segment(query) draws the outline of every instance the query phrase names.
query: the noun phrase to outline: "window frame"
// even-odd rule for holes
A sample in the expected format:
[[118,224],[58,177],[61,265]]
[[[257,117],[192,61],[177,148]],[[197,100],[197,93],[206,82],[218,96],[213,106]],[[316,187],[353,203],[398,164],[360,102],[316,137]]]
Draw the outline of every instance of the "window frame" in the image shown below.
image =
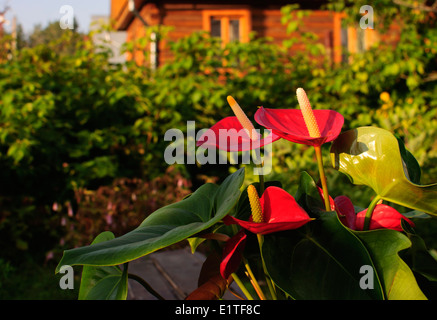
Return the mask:
[[[355,27],[348,26],[345,28],[342,27],[342,19],[346,17],[346,13],[334,13],[334,23],[333,48],[334,52],[333,57],[335,63],[346,62],[350,62],[350,58],[346,59],[347,55],[366,51],[375,44],[378,43],[379,39],[378,32],[374,29],[369,28],[362,30],[358,30],[359,26]],[[346,47],[343,46],[342,39],[342,33],[347,36]]]
[[229,35],[229,24],[230,20],[239,20],[239,41],[244,43],[249,41],[249,34],[251,30],[251,14],[250,10],[246,9],[235,9],[231,10],[227,9],[222,10],[218,9],[216,10],[203,10],[202,14],[203,18],[203,29],[208,32],[211,32],[211,18],[221,21],[221,39],[224,45],[230,42]]

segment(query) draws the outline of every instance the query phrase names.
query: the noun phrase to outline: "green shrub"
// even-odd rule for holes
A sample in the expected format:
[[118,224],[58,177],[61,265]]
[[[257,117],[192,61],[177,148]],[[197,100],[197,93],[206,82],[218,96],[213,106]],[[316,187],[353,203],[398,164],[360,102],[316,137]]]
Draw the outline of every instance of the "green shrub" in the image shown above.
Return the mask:
[[[169,143],[163,139],[164,133],[172,127],[186,132],[187,121],[196,120],[196,130],[207,128],[232,112],[226,102],[226,95],[232,95],[251,118],[259,106],[274,108],[297,108],[295,93],[297,87],[304,87],[315,109],[334,109],[344,115],[346,125],[353,127],[368,125],[380,126],[397,134],[418,160],[422,170],[422,183],[436,182],[437,173],[435,162],[437,156],[436,61],[437,27],[426,11],[418,12],[385,0],[375,5],[378,21],[378,32],[395,18],[401,21],[400,41],[394,46],[382,43],[361,54],[354,55],[350,64],[333,65],[314,35],[302,31],[299,21],[307,12],[298,14],[297,19],[291,20],[295,7],[285,7],[283,21],[288,32],[298,32],[302,37],[288,39],[281,48],[268,39],[252,38],[249,43],[232,42],[223,47],[220,42],[204,33],[195,33],[170,45],[175,58],[154,71],[145,66],[137,66],[131,61],[121,65],[108,64],[109,53],[95,46],[89,39],[78,39],[68,32],[60,39],[45,45],[22,49],[11,61],[2,60],[0,70],[0,203],[0,244],[4,250],[1,255],[15,257],[17,249],[41,254],[50,250],[67,233],[61,219],[69,219],[68,209],[55,213],[51,205],[72,203],[74,215],[81,211],[75,200],[78,190],[96,191],[99,187],[111,185],[115,178],[142,179],[146,182],[163,175],[167,167],[163,155]],[[290,146],[276,142],[273,148],[275,157],[272,175],[285,173],[274,169],[287,164],[289,186],[296,185],[301,169],[316,170],[316,165],[311,152],[304,146]],[[234,166],[194,166],[178,167],[191,182],[194,189],[208,177],[225,177]],[[347,11],[356,25],[360,19],[355,15],[364,1],[351,2],[335,1],[334,9]],[[359,199],[360,195],[369,194],[368,188],[347,188],[341,192]],[[302,41],[306,47],[304,52],[290,54],[289,46]],[[76,49],[72,54],[63,53],[62,48],[73,43]],[[93,219],[98,220],[104,214],[100,211]],[[88,201],[83,210],[92,210]],[[338,181],[346,177],[338,175]]]

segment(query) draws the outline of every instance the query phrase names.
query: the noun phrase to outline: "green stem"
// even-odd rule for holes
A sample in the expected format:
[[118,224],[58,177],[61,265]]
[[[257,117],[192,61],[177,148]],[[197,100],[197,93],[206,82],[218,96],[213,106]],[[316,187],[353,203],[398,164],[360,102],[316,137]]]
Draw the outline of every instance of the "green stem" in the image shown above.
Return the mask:
[[262,247],[264,240],[264,238],[262,234],[257,234],[258,241],[259,245],[261,258],[262,262],[263,269],[267,284],[273,300],[277,300],[277,298],[275,288],[273,283],[270,277],[267,272],[267,270],[264,259],[262,253]]
[[261,197],[264,191],[264,176],[262,175],[257,176],[259,177],[260,190],[260,194],[259,196]]
[[248,263],[247,259],[243,258],[243,261],[250,278],[252,280],[253,284],[260,296],[261,301],[262,300],[266,300],[265,296],[254,275]]
[[[259,196],[261,197],[264,191],[264,177],[261,173],[260,175],[258,175],[260,187],[260,192]],[[255,151],[255,164],[258,169],[259,167],[261,171],[262,170],[263,164],[262,162],[258,164],[258,163],[260,160],[261,159],[257,156],[256,149]]]
[[254,299],[238,276],[237,277],[236,273],[233,273],[231,274],[233,279],[242,291],[248,300],[254,300]]
[[330,203],[329,198],[329,193],[328,191],[326,178],[324,170],[322,153],[321,151],[321,147],[319,146],[314,146],[318,165],[318,166],[320,178],[322,186],[323,193],[325,206],[326,211],[331,211]]
[[381,200],[381,197],[378,195],[377,194],[370,204],[366,212],[363,230],[365,231],[369,230],[370,223],[371,219],[374,209],[379,201]]
[[128,277],[129,278],[135,280],[140,284],[149,292],[158,299],[161,300],[166,300],[153,289],[145,280],[138,276],[134,274],[130,274],[129,272]]

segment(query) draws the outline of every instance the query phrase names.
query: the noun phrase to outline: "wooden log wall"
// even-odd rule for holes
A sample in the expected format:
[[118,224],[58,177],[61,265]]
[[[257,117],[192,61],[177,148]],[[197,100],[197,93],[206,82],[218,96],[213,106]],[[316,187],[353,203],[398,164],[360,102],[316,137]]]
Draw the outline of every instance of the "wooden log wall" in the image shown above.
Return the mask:
[[[257,37],[270,37],[276,44],[281,45],[284,40],[294,37],[300,37],[298,33],[287,34],[286,28],[281,22],[280,6],[266,5],[237,5],[227,4],[223,5],[217,4],[197,4],[189,3],[185,4],[161,2],[153,3],[149,2],[141,7],[140,14],[148,25],[157,25],[170,26],[174,29],[167,34],[168,41],[176,41],[197,31],[206,30],[205,23],[205,12],[231,12],[231,10],[242,12],[248,12],[248,28],[256,33]],[[327,53],[333,62],[340,62],[342,58],[341,49],[341,24],[342,14],[320,10],[312,10],[309,16],[303,17],[303,26],[301,30],[305,32],[312,32],[318,36],[318,42],[327,47]],[[143,24],[139,19],[135,18],[129,23],[124,22],[118,24],[126,27],[128,41],[145,37],[146,30]],[[373,30],[366,30],[365,36],[366,48],[379,40],[383,41],[396,42],[398,35],[394,24],[393,31],[381,37]],[[172,55],[167,45],[167,41],[159,41],[159,65],[171,59]],[[348,44],[350,53],[355,51],[357,38],[357,32],[352,28],[348,28]],[[136,51],[132,58],[139,64],[149,63],[145,60],[144,49]],[[126,0],[115,1],[111,10],[111,15],[116,15],[115,11],[125,12],[121,9]],[[298,41],[289,52],[304,50],[304,45]]]

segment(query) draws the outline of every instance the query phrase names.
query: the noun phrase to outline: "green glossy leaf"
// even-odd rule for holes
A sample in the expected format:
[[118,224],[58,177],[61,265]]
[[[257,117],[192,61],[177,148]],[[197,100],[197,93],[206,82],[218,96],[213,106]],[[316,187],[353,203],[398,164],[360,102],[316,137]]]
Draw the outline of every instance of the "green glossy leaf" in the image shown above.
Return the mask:
[[386,298],[390,300],[422,300],[427,299],[418,285],[413,273],[406,263],[399,257],[399,252],[408,248],[412,245],[410,241],[404,234],[393,230],[382,229],[363,232],[354,232],[365,244],[371,254],[372,259],[375,263],[376,270],[380,277]]
[[[383,199],[394,203],[430,214],[437,215],[437,184],[427,185],[420,185],[411,181],[408,175],[408,167],[416,167],[413,178],[417,181],[418,176],[417,167],[412,159],[412,155],[401,150],[398,140],[388,130],[372,127],[361,127],[341,134],[333,143],[331,147],[331,157],[332,165],[338,170],[348,175],[354,184],[369,186]],[[406,155],[407,162],[403,161],[402,154]]]
[[324,210],[325,206],[323,201],[317,189],[316,184],[313,179],[308,173],[304,171],[301,174],[298,190],[296,191],[295,198],[299,205],[303,207],[308,213],[315,211]]
[[[126,300],[128,288],[127,281],[127,265],[124,271],[121,270],[119,266],[104,266],[100,267],[84,266],[82,276],[79,292],[79,300]],[[113,239],[114,239],[114,235],[112,233],[107,231],[98,235],[92,243],[92,245]]]
[[408,177],[411,182],[418,184],[420,184],[421,173],[421,169],[419,165],[419,164],[415,158],[406,148],[403,142],[398,138],[397,137],[400,152],[403,162],[404,163],[407,170],[405,171],[408,173]]
[[91,289],[86,297],[86,300],[126,300],[127,294],[127,272],[123,271],[120,275],[107,275],[102,279]]
[[206,240],[206,239],[198,237],[191,237],[193,238],[188,238],[187,240],[190,246],[191,250],[192,253],[194,254],[198,246]]
[[409,266],[415,274],[418,283],[422,291],[429,300],[437,300],[437,257],[431,253],[434,253],[428,249],[423,239],[416,234],[407,234],[412,244],[411,248],[401,253],[401,257]]
[[65,264],[72,265],[80,264],[97,266],[118,265],[138,258],[165,247],[186,239],[212,226],[223,218],[232,209],[239,199],[241,186],[244,179],[244,167],[229,176],[220,186],[213,184],[206,184],[197,189],[192,195],[181,201],[159,209],[153,213],[142,222],[139,227],[128,233],[117,238],[90,246],[66,250],[56,270],[58,273],[60,266]]
[[424,241],[421,237],[415,234],[409,234],[409,238],[412,243],[411,249],[406,252],[405,257],[409,260],[412,270],[419,273],[425,277],[430,281],[437,282],[437,260],[432,256],[428,250]]
[[198,246],[202,243],[208,238],[212,238],[211,234],[212,235],[214,235],[219,229],[223,227],[223,225],[217,225],[196,235],[193,237],[187,239],[189,246],[190,244],[191,252],[194,254]]
[[411,211],[403,213],[404,216],[410,219],[432,219],[432,216],[429,215],[423,212],[415,210]]

